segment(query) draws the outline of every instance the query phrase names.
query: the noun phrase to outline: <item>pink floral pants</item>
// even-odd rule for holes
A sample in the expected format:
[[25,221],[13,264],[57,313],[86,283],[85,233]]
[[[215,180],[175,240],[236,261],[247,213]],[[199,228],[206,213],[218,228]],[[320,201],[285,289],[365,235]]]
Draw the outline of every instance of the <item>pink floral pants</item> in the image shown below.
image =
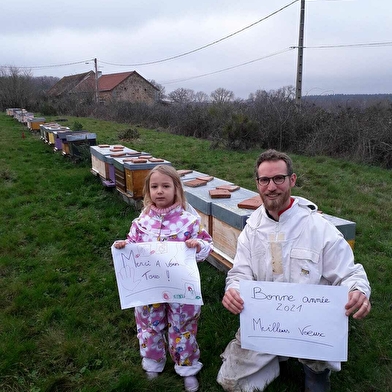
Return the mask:
[[142,364],[145,371],[161,372],[165,366],[166,360],[166,350],[168,347],[171,357],[175,364],[175,369],[178,374],[182,376],[194,375],[201,369],[202,365],[199,361],[200,353],[196,338],[200,314],[201,306],[175,303],[164,303],[135,307],[135,316],[141,356],[143,360]]

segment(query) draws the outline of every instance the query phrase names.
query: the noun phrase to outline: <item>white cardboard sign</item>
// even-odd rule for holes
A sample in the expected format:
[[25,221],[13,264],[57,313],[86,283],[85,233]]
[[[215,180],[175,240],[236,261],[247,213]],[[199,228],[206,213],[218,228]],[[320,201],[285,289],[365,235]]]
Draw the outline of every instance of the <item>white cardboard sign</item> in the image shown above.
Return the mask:
[[297,358],[333,361],[347,361],[348,339],[348,318],[345,314],[345,305],[348,301],[348,287],[270,282],[248,281],[240,281],[240,293],[244,303],[244,310],[240,313],[241,344],[243,348],[266,353]]
[[194,248],[188,248],[184,242],[174,242],[166,241],[162,242],[130,243],[121,249],[116,249],[113,244],[111,248],[120,300],[121,309],[150,304],[171,302],[202,305],[200,277],[196,261]]

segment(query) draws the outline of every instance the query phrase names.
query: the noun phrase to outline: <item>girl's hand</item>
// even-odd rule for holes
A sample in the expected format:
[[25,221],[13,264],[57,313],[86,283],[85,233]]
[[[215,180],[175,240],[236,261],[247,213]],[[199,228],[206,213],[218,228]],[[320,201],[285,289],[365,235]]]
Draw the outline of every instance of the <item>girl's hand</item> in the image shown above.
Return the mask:
[[127,243],[125,240],[118,240],[120,241],[115,241],[114,243],[114,247],[117,249],[121,249],[125,247]]
[[186,240],[185,243],[188,248],[196,248],[196,253],[199,253],[201,249],[201,246],[199,241],[195,239],[188,239],[190,240]]

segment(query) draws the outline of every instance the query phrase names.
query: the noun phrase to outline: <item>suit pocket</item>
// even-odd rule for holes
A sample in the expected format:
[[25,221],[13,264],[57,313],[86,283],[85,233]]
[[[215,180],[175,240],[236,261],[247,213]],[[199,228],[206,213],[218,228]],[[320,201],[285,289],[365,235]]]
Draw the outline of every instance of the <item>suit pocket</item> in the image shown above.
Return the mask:
[[297,248],[293,248],[290,253],[291,269],[291,281],[295,283],[300,283],[317,284],[320,282],[321,274],[319,262],[319,253],[316,252],[309,249]]

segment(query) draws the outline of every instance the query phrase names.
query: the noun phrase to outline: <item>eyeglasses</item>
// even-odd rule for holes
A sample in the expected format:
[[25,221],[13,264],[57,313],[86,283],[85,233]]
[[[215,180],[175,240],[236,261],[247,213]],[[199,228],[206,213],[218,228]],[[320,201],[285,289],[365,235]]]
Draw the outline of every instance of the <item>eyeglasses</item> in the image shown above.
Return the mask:
[[273,181],[276,185],[280,185],[284,183],[286,178],[292,176],[289,174],[285,175],[277,175],[273,177],[257,177],[256,179],[259,185],[262,186],[268,186],[270,182],[270,180],[274,180]]

